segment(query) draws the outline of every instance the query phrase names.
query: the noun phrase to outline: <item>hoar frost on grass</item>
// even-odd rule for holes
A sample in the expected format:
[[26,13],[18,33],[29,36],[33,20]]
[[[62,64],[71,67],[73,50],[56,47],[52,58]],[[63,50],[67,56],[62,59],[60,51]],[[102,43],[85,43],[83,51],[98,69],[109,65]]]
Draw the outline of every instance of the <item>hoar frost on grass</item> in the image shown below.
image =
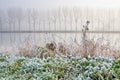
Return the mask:
[[33,57],[33,58],[24,57],[16,56],[13,57],[17,57],[14,59],[13,60],[11,64],[11,58],[14,56],[10,56],[0,55],[0,80],[119,80],[120,78],[120,60],[118,59],[116,60],[107,58],[97,57],[79,58],[72,57],[70,58],[59,57],[51,58],[49,57],[45,59],[41,59]]

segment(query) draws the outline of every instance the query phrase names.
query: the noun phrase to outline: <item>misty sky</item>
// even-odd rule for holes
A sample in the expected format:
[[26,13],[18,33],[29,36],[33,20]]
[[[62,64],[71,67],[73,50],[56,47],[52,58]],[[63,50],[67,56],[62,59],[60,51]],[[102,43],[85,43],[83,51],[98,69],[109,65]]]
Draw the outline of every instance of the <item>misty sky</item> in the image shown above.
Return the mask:
[[48,9],[60,7],[66,6],[65,7],[67,6],[70,7],[76,6],[80,7],[79,6],[85,7],[100,8],[120,8],[120,0],[0,0],[0,8],[3,9],[7,9],[12,7],[16,7],[29,8],[33,8],[44,9]]

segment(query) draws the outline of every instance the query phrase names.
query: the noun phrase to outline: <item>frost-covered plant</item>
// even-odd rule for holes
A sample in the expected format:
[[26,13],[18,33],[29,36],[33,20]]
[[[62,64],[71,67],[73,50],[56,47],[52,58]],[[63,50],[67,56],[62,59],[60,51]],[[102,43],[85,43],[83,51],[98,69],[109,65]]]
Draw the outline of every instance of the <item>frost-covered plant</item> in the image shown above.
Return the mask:
[[120,63],[119,65],[120,60],[108,59],[110,58],[97,57],[79,58],[73,57],[69,58],[61,57],[57,57],[53,58],[49,57],[45,59],[35,58],[20,57],[16,56],[18,58],[14,59],[14,60],[12,64],[9,62],[12,62],[8,60],[13,57],[1,55],[0,58],[5,58],[5,60],[3,60],[0,62],[1,66],[0,64],[0,79],[4,80],[15,80],[19,79],[26,80],[61,80],[119,80],[120,78],[120,73],[119,71],[120,67]]

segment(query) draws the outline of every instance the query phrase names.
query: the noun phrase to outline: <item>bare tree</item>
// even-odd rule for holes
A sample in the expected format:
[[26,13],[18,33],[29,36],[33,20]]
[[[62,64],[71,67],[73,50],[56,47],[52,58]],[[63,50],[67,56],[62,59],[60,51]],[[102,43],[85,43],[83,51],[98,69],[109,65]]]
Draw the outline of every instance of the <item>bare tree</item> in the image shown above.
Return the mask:
[[21,8],[17,8],[15,11],[16,17],[18,24],[19,30],[20,32],[21,28],[22,21],[24,18],[24,14],[22,9]]
[[43,18],[43,14],[42,11],[39,11],[38,14],[38,22],[39,30],[41,30],[41,26]]
[[[15,30],[16,17],[16,12],[15,14],[14,8],[10,8],[7,12],[7,14],[8,18],[7,16],[8,26],[9,27],[8,30],[12,31],[10,30]],[[10,40],[12,43],[12,34],[10,34]],[[14,39],[15,41],[15,36]]]
[[68,8],[63,8],[62,11],[63,16],[64,20],[65,33],[65,39],[66,41],[66,37],[67,25],[67,20],[69,12],[68,14]]
[[[3,12],[4,11],[0,10],[0,31],[2,31],[3,23]],[[0,33],[0,43],[2,44],[3,39],[2,38],[2,33]]]
[[4,11],[0,10],[0,31],[2,31],[3,23],[3,12]]
[[[21,31],[21,26],[22,28],[24,27],[20,25],[24,24],[22,23],[24,19],[24,13],[22,9],[21,8],[18,8],[14,9],[16,19],[18,26],[18,30]],[[21,33],[19,33],[19,39],[21,43],[21,41],[22,37],[21,39]]]
[[80,13],[81,15],[80,10],[80,9],[75,7],[74,9],[73,7],[73,13],[75,24],[75,28],[76,32],[75,37],[75,42],[78,40],[76,40],[78,28],[78,24],[80,17]]
[[60,7],[58,10],[58,16],[59,24],[59,28],[61,31],[62,23],[62,17],[61,19],[62,15],[62,11]]
[[57,16],[58,18],[57,10],[53,10],[52,12],[52,16],[51,17],[54,27],[55,31],[57,28],[56,29],[57,26]]
[[12,26],[14,27],[15,30],[15,22],[16,18],[15,14],[16,16],[14,9],[12,8],[10,8],[7,13],[8,17],[9,30],[11,30]]
[[49,10],[48,9],[47,15],[47,19],[49,30],[50,32],[51,24],[51,14]]
[[[36,31],[36,27],[38,16],[38,11],[34,9],[33,8],[31,15],[31,16],[33,23],[33,30]],[[34,40],[36,43],[36,37],[34,32]]]
[[38,11],[34,9],[33,8],[31,16],[32,18],[34,30],[34,32],[36,27],[38,16]]
[[67,20],[69,12],[68,14],[68,8],[63,8],[62,11],[64,19],[64,20],[65,32],[67,28]]
[[70,10],[69,17],[69,19],[70,23],[69,23],[72,31],[73,19],[73,10]]
[[31,10],[29,9],[27,9],[26,14],[27,18],[26,16],[27,20],[27,21],[29,28],[30,31],[31,29],[31,21],[32,23],[31,18]]

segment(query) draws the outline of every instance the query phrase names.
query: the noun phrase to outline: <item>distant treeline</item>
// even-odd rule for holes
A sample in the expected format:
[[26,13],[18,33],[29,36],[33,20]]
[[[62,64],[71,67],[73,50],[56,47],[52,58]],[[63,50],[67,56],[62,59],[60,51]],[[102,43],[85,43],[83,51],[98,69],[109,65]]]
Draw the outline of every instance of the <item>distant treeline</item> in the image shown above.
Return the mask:
[[5,11],[4,10],[0,10],[0,31],[9,30],[28,30],[81,30],[83,25],[87,19],[88,20],[90,21],[90,30],[117,30],[119,29],[119,25],[120,19],[119,20],[120,14],[120,10],[118,9],[99,9],[81,8],[75,7],[71,8],[63,7],[61,8],[54,9],[43,11],[45,10],[31,9],[13,8],[11,8]]

